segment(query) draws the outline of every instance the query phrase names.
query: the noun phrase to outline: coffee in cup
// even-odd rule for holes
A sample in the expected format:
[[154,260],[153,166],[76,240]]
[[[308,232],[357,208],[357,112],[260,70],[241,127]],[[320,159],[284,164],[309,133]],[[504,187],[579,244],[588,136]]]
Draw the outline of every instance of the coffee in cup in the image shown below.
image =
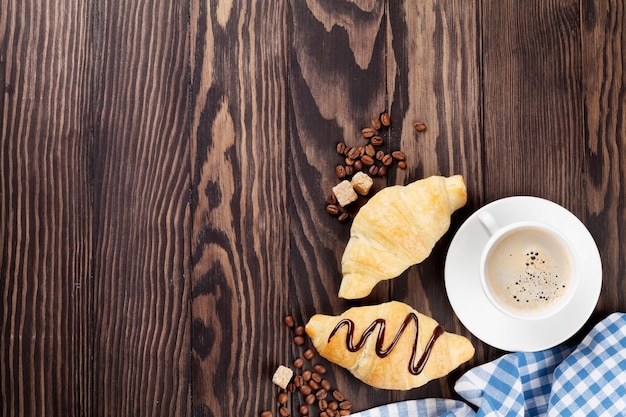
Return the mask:
[[570,244],[561,233],[545,224],[534,222],[517,222],[501,228],[490,213],[483,212],[477,217],[491,236],[483,252],[481,262],[481,282],[488,297],[497,308],[511,316],[522,319],[535,319],[544,318],[555,313],[567,303],[571,297],[577,281],[575,256]]

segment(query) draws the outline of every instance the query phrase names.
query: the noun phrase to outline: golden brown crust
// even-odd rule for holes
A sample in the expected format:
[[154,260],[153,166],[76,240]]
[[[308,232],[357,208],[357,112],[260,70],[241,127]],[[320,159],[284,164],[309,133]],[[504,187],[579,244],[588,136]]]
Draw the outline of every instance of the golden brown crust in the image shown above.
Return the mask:
[[379,281],[396,277],[410,266],[421,262],[429,256],[436,243],[449,230],[451,214],[467,203],[467,195],[463,176],[457,175],[450,177],[434,176],[416,181],[406,186],[391,186],[380,191],[361,208],[355,218],[351,227],[350,239],[345,249],[342,259],[342,279],[338,297],[349,299],[363,298],[368,295]]
[[436,338],[424,367],[418,374],[413,374],[409,369],[410,360],[412,356],[415,337],[415,321],[411,320],[398,340],[396,345],[388,356],[382,358],[377,355],[376,341],[381,325],[377,325],[363,347],[355,352],[350,352],[347,347],[348,326],[342,325],[329,340],[329,336],[343,319],[350,319],[354,324],[353,343],[357,344],[366,329],[378,319],[385,319],[385,328],[382,348],[388,348],[405,320],[411,313],[417,317],[418,335],[415,364],[427,350],[427,346],[439,326],[435,320],[416,311],[404,303],[394,301],[372,306],[351,308],[339,316],[330,316],[318,314],[312,317],[305,328],[315,347],[321,355],[330,361],[347,369],[357,378],[374,387],[385,389],[406,390],[421,386],[429,381],[444,376],[474,355],[474,348],[469,340],[459,335],[444,332]]

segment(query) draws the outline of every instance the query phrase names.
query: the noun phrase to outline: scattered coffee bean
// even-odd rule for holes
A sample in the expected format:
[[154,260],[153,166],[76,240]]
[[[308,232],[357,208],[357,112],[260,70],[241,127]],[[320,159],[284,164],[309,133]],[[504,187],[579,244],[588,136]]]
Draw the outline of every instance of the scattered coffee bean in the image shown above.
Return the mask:
[[315,395],[318,400],[325,399],[327,396],[327,391],[324,389],[322,388],[318,390]]
[[303,336],[305,334],[305,330],[304,326],[300,326],[302,325],[295,327],[295,334],[298,336]]
[[286,417],[290,415],[290,412],[288,408],[283,406],[284,407],[280,407],[279,412],[279,413],[281,416]]
[[304,337],[300,336],[295,336],[293,339],[294,344],[299,345],[297,346],[302,346],[305,342]]
[[304,383],[303,379],[301,375],[296,375],[294,378],[294,384],[296,388],[300,388]]
[[377,173],[378,177],[385,177],[387,173],[387,166],[384,165],[379,168]]
[[[327,203],[331,205],[336,205],[337,203],[337,199],[334,193],[330,193],[328,197],[327,198]],[[295,323],[294,321],[294,325],[295,327]],[[289,326],[292,327],[294,326]]]
[[361,160],[357,160],[357,162],[356,160],[352,166],[353,170],[354,171],[358,171],[362,170],[363,166],[363,162],[362,164]]
[[293,316],[289,315],[284,318],[284,322],[289,328],[293,328],[295,325],[295,320]]
[[308,360],[312,359],[315,355],[315,350],[311,348],[310,348],[306,350],[305,350],[303,354],[304,358]]
[[353,161],[360,157],[361,156],[360,149],[357,147],[355,147],[351,149],[346,156],[348,158],[352,159]]
[[398,168],[403,170],[407,168],[407,163],[404,161],[399,161],[397,165]]
[[414,127],[417,132],[422,132],[426,130],[427,128],[426,124],[423,121],[419,121],[414,124]]
[[338,410],[339,408],[339,403],[337,401],[333,401],[328,404],[328,409],[334,410]]
[[322,411],[326,410],[327,406],[328,408],[328,403],[326,399],[320,399],[318,402],[318,408]]
[[299,357],[295,359],[293,363],[293,366],[298,369],[303,367],[304,363],[304,359],[301,357]]
[[377,151],[375,156],[376,160],[381,161],[385,155],[384,151],[380,150],[378,151]]
[[337,143],[336,148],[337,153],[343,155],[346,149],[346,144],[342,142],[338,142],[340,143]]
[[311,387],[307,384],[303,385],[299,388],[300,395],[301,393],[304,397],[305,396],[309,395],[312,391]]
[[311,393],[305,397],[305,402],[309,405],[311,405],[315,403],[316,399],[316,394]]
[[343,410],[339,410],[339,416],[347,416],[351,414],[351,410],[349,409],[341,409]]
[[260,417],[273,417],[273,412],[268,410],[267,410],[260,412]]
[[311,378],[311,379],[317,383],[321,383],[322,379],[321,375],[315,372],[313,372]]
[[371,156],[367,155],[363,155],[361,158],[361,162],[365,165],[367,166],[371,166],[373,165],[375,161],[374,160]]
[[315,391],[320,389],[320,384],[312,379],[308,381],[308,383],[309,387],[314,391]]
[[355,160],[348,157],[347,156],[344,160],[346,167],[351,166],[355,163]]
[[[353,175],[356,168],[355,169],[354,165],[350,166],[351,165],[347,166],[346,166],[345,170],[346,174],[346,176],[351,176]],[[359,161],[355,161],[355,165],[357,162],[361,162]]]
[[339,215],[338,220],[341,222],[347,221],[350,217],[350,215],[346,212],[344,212]]
[[312,373],[311,371],[307,369],[308,370],[303,371],[302,376],[303,380],[306,382],[310,381],[311,379]]
[[327,371],[326,367],[324,365],[320,364],[315,364],[313,368],[315,372],[321,375],[325,374]]
[[383,140],[382,136],[378,135],[374,135],[370,140],[370,144],[371,144],[374,146],[380,146],[383,144]]
[[329,390],[333,387],[332,386],[329,380],[325,379],[322,379],[321,383],[320,381],[320,386],[327,391],[331,391]]
[[397,160],[400,161],[404,161],[406,157],[404,152],[400,151],[393,151],[392,153],[392,157]]
[[326,411],[322,411],[319,416],[320,417],[329,417],[329,416]]
[[334,399],[340,402],[345,400],[345,398],[343,394],[339,391],[338,390],[334,390],[332,394]]
[[372,176],[376,176],[378,175],[379,167],[375,165],[371,165],[368,171],[368,173]]
[[337,215],[339,212],[339,208],[337,205],[329,204],[326,208],[327,212],[332,215]]
[[365,127],[367,128],[363,128],[361,132],[363,137],[367,139],[368,139],[376,135],[377,133],[377,131],[371,127]]
[[340,179],[341,179],[345,178],[346,174],[346,171],[344,166],[342,165],[337,165],[335,169],[336,176]]
[[279,393],[277,398],[278,404],[280,404],[282,405],[287,403],[288,399],[289,396],[288,396],[287,392],[283,391]]
[[296,388],[296,387],[294,383],[289,383],[287,387],[287,390],[290,394],[291,393],[295,392]]
[[372,119],[371,124],[372,128],[376,130],[378,130],[382,127],[382,123],[380,119],[380,118],[378,119]]
[[381,123],[381,124],[385,126],[389,126],[390,124],[390,117],[388,113],[384,112],[385,113],[382,113],[380,117]]
[[371,143],[365,146],[365,154],[370,155],[368,156],[372,157],[375,155],[376,151],[374,146]]
[[351,409],[352,405],[350,401],[348,400],[344,400],[339,403],[339,408],[343,410],[346,410]]
[[382,165],[389,166],[393,161],[393,159],[391,155],[390,154],[386,154],[382,157],[381,162],[384,164]]
[[304,416],[308,415],[309,413],[309,409],[307,405],[301,405],[299,408],[299,413]]

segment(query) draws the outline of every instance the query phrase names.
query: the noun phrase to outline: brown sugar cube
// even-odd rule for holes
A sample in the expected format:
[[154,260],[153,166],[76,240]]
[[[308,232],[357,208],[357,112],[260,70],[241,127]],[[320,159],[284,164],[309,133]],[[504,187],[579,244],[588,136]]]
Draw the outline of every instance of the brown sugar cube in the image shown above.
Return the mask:
[[286,389],[293,376],[293,372],[290,368],[280,365],[274,374],[272,378],[272,382],[283,389]]
[[336,197],[339,204],[343,207],[357,200],[358,196],[353,188],[349,180],[345,180],[335,186],[332,190]]
[[364,195],[364,196],[368,194],[373,184],[373,180],[370,176],[363,172],[359,172],[354,175],[351,181],[351,185],[355,191],[359,194]]

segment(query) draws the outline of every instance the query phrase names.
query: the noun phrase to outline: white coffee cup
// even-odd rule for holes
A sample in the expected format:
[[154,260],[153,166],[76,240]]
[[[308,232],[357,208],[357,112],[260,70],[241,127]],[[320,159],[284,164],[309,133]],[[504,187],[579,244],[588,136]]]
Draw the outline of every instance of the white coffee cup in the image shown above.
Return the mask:
[[480,278],[483,289],[491,303],[501,311],[511,317],[522,320],[533,320],[544,319],[557,313],[570,301],[578,283],[578,268],[575,253],[570,243],[562,233],[547,224],[531,221],[521,221],[501,226],[488,211],[481,211],[478,216],[479,221],[490,236],[481,256],[480,267]]

